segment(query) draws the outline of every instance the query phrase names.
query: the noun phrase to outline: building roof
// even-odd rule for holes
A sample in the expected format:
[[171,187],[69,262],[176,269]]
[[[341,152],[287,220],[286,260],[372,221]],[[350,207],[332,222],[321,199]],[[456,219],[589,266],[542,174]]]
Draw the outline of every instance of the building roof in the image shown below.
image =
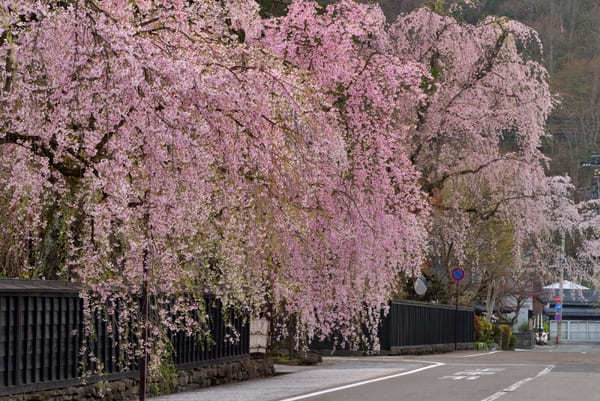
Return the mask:
[[[564,280],[563,283],[563,289],[576,289],[585,290],[589,289],[589,288],[573,282],[568,280]],[[543,287],[545,289],[558,289],[560,288],[560,284],[561,283],[557,282]]]
[[[600,309],[596,308],[582,307],[564,307],[562,311],[562,316],[563,320],[568,320],[572,319],[575,320],[582,317],[591,318],[597,318],[594,320],[600,319]],[[555,311],[552,307],[548,307],[543,310],[545,315],[553,317],[555,315]]]
[[[600,292],[593,290],[582,290],[575,289],[571,290],[563,290],[563,300],[562,304],[565,306],[585,306],[596,307],[600,306]],[[545,300],[553,306],[555,303],[554,296],[559,296],[559,290],[552,289],[554,290],[547,290],[545,294]]]

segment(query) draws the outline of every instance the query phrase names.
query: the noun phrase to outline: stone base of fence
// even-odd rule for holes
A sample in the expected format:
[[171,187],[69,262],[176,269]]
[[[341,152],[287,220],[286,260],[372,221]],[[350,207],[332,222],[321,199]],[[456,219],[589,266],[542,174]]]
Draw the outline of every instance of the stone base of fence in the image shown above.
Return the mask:
[[[435,354],[451,352],[455,351],[454,343],[449,344],[435,344],[423,345],[401,346],[394,346],[387,350],[381,350],[373,354],[378,355],[412,355]],[[341,349],[334,350],[323,348],[315,348],[310,351],[325,356],[358,356],[371,355],[362,351],[352,351]],[[472,342],[466,343],[457,343],[457,350],[476,350],[476,343]]]
[[535,344],[535,333],[531,332],[526,332],[522,333],[514,333],[515,336],[517,340],[516,344],[516,348],[524,348],[529,349],[534,348]]
[[[391,350],[382,351],[382,355],[412,355],[433,354],[451,352],[455,351],[455,346],[453,342],[450,344],[434,344],[424,345],[402,346],[394,346],[389,349]],[[467,343],[457,343],[456,350],[473,350],[476,348],[476,344],[472,342]]]
[[[170,391],[162,390],[161,394],[174,393],[193,390],[216,385],[262,377],[272,376],[274,372],[273,361],[269,358],[253,359],[247,358],[232,362],[178,370],[174,388]],[[0,401],[88,401],[101,399],[105,401],[132,401],[138,399],[138,381],[135,377],[115,380],[98,382],[91,384],[79,384],[64,388],[33,392],[8,396],[0,397]],[[150,382],[149,391],[151,396],[156,395],[155,387]]]

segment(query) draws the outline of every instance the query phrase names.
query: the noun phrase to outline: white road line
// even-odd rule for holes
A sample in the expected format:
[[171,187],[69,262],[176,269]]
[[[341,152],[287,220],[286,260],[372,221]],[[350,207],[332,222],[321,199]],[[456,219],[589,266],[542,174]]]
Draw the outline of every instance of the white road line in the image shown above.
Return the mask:
[[486,361],[482,361],[478,362],[474,361],[469,363],[465,362],[464,363],[456,362],[448,362],[447,365],[452,366],[459,366],[457,367],[463,366],[467,367],[480,366],[486,366],[509,367],[544,367],[549,365],[544,364],[534,363],[499,363]]
[[401,359],[398,361],[403,362],[412,362],[422,364],[431,364],[439,366],[445,365],[445,363],[433,361],[423,360],[402,359]]
[[464,356],[461,357],[465,358],[476,357],[484,355],[489,355],[494,354],[499,352],[501,351],[490,351],[492,352],[482,353],[472,354]]
[[524,384],[549,373],[554,367],[554,365],[549,365],[537,374],[536,376],[523,379],[500,391],[491,395],[483,400],[481,401],[494,401],[498,399],[507,393],[515,391]]
[[404,372],[363,381],[341,386],[319,391],[302,395],[283,399],[279,401],[294,401],[314,397],[320,395],[342,390],[356,387],[372,383],[408,375],[416,373],[433,368],[445,365],[444,363],[438,362],[432,362],[432,365],[427,366]]

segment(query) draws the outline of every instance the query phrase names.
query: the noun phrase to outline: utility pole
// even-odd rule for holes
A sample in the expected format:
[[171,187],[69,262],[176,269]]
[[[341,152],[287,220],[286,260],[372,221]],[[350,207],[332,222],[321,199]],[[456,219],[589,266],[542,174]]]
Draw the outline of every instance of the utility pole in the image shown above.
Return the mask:
[[594,169],[594,176],[596,179],[596,199],[600,199],[600,169]]
[[564,287],[564,278],[565,260],[566,262],[565,253],[565,233],[561,229],[561,258],[560,277],[559,294],[561,305],[559,312],[558,310],[559,317],[556,343],[559,344],[562,334],[562,322],[563,312],[562,305],[563,307]]
[[[600,199],[600,169],[597,167],[600,167],[600,155],[592,155],[590,159],[580,163],[580,168],[594,168],[593,175],[596,180],[596,190],[594,195],[596,199]],[[593,183],[592,186],[593,188]]]

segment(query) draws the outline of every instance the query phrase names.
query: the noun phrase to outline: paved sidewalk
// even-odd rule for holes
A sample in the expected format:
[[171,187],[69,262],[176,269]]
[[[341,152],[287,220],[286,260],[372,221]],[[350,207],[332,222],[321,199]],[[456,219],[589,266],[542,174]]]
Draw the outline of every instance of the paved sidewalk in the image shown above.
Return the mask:
[[160,397],[152,398],[151,401],[273,401],[318,390],[407,371],[427,365],[427,363],[411,362],[399,357],[362,357],[358,358],[338,357],[325,357],[320,365],[307,367],[275,365],[277,375],[269,378],[212,387],[191,392],[173,394]]
[[542,352],[556,352],[579,353],[600,353],[600,343],[577,343],[573,342],[573,343],[550,344],[542,346],[536,346],[535,351]]

